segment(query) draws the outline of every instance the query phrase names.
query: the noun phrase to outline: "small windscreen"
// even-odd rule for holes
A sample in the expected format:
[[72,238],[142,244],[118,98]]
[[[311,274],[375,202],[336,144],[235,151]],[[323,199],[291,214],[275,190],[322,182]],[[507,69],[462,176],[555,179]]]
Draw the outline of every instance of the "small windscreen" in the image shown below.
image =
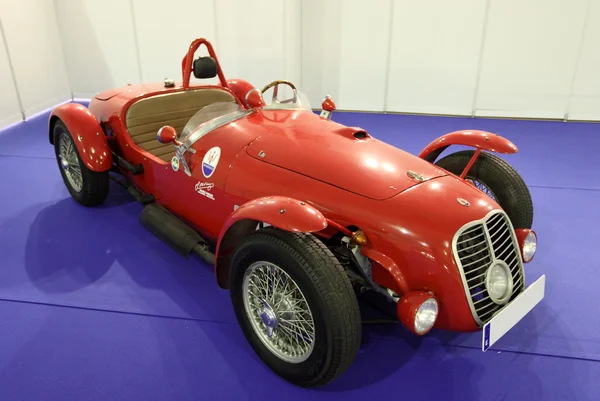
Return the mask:
[[184,142],[189,135],[202,125],[224,115],[239,111],[241,107],[235,102],[217,102],[204,107],[193,115],[184,127],[180,136],[180,141]]

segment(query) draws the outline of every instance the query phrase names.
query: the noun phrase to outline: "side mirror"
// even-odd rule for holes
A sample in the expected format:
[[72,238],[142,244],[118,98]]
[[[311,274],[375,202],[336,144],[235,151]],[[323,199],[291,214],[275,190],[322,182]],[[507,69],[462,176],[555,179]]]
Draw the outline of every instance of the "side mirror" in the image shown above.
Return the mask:
[[166,144],[171,143],[175,143],[177,140],[177,133],[175,129],[171,126],[167,125],[159,129],[157,133],[157,140],[161,143]]
[[322,117],[330,120],[332,112],[336,109],[335,103],[329,95],[328,94],[323,101],[322,104],[322,111],[320,115]]

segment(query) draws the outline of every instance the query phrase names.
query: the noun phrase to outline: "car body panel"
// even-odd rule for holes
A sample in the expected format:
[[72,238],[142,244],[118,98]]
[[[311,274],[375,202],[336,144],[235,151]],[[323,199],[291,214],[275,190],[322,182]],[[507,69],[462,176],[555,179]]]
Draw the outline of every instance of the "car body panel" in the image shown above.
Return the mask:
[[481,150],[485,150],[497,153],[511,154],[517,152],[518,148],[510,141],[496,134],[490,132],[478,130],[460,130],[445,134],[437,138],[430,143],[420,152],[419,157],[425,159],[430,155],[434,154],[435,151],[444,149],[451,145],[462,145],[474,147]]
[[75,103],[68,103],[56,107],[51,113],[49,118],[50,132],[50,142],[53,143],[52,130],[55,121],[59,119],[65,124],[73,137],[73,141],[83,162],[90,171],[101,172],[107,171],[112,167],[113,163],[112,153],[107,140],[101,127],[94,115],[85,106]]
[[417,172],[423,181],[449,174],[443,170],[401,150],[371,137],[357,139],[351,134],[362,130],[350,128],[320,117],[308,110],[262,110],[239,122],[250,129],[254,126],[260,126],[260,136],[246,150],[249,155],[264,162],[281,167],[332,185],[373,199],[387,199],[421,182],[406,174],[410,170]]

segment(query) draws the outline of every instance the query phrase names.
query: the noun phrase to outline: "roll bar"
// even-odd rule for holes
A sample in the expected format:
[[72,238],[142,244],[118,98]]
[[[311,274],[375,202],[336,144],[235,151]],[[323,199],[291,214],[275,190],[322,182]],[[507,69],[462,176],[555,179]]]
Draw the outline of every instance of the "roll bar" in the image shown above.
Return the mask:
[[220,82],[223,87],[228,88],[227,82],[223,73],[214,49],[209,41],[204,38],[198,38],[191,43],[187,52],[182,61],[182,69],[183,89],[189,89],[190,80],[194,58],[194,54],[201,45],[205,45],[210,56],[214,59],[217,66],[217,72]]

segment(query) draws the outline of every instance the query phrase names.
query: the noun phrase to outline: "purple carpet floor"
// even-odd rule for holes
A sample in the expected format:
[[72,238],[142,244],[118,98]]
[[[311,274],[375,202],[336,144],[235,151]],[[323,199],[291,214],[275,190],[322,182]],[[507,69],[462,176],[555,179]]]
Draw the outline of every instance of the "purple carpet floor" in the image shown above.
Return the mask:
[[600,179],[594,160],[600,145],[600,124],[343,113],[334,114],[335,121],[364,128],[374,136],[415,154],[436,136],[458,129],[483,129],[508,137],[520,148],[519,154],[503,156],[522,174],[531,189],[535,207],[534,227],[539,235],[538,255],[525,269],[528,284],[546,273],[546,299],[488,352],[480,352],[480,333],[458,334],[436,331],[417,339],[398,324],[364,325],[361,352],[351,369],[331,385],[315,390],[299,389],[279,379],[260,362],[246,342],[234,318],[227,292],[217,287],[211,267],[196,261],[183,259],[142,228],[136,219],[142,207],[116,186],[105,206],[85,209],[71,200],[62,182],[46,132],[47,114],[0,131],[0,380],[0,400],[260,400],[284,397],[290,400],[371,400],[377,397],[408,400],[600,400],[600,308],[600,264],[595,253],[600,235]]

